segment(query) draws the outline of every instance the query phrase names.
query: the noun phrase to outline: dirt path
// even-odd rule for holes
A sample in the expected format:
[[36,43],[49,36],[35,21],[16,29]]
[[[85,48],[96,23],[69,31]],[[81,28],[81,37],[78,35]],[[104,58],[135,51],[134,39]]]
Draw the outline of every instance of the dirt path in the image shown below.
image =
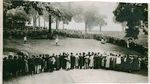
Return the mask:
[[22,77],[21,77],[7,81],[4,81],[4,84],[51,84],[62,83],[60,84],[65,83],[146,83],[148,82],[148,78],[147,76],[143,76],[127,73],[123,72],[119,72],[110,70],[102,70],[104,69],[93,70],[87,69],[89,70],[83,70],[75,69],[77,70],[64,71],[66,70],[54,71],[53,73],[49,73],[49,72],[37,74],[32,76],[30,75]]

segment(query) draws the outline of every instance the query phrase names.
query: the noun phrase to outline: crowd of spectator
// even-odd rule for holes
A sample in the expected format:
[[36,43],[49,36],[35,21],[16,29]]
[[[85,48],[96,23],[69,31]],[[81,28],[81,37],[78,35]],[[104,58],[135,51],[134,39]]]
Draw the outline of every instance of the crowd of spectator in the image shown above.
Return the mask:
[[142,69],[147,69],[147,63],[145,63],[147,59],[137,55],[125,55],[110,53],[90,52],[84,53],[86,52],[76,53],[71,53],[65,52],[58,54],[41,54],[37,56],[35,55],[29,55],[23,52],[19,52],[15,55],[13,55],[11,54],[3,58],[3,76],[4,80],[7,79],[14,77],[29,75],[37,74],[45,72],[54,72],[52,71],[63,69],[69,71],[67,70],[80,69],[108,69],[113,70],[130,72],[134,71],[138,71]]

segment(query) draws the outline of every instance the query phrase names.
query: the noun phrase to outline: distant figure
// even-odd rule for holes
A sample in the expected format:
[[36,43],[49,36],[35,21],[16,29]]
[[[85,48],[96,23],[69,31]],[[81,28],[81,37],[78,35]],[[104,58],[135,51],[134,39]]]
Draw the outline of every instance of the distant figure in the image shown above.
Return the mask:
[[130,48],[129,43],[130,45],[130,40],[128,38],[127,43],[127,48]]
[[12,36],[10,34],[9,39],[12,40]]
[[106,43],[104,39],[102,37],[101,43],[104,44]]
[[25,35],[24,37],[24,43],[28,42],[27,41],[27,37]]
[[58,35],[55,40],[56,44],[57,46],[59,41],[58,37]]

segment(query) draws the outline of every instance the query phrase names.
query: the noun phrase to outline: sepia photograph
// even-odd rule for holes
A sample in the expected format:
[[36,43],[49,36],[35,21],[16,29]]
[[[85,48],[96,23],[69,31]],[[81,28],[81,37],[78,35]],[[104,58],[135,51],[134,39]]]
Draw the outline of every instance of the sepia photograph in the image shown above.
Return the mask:
[[82,83],[148,83],[148,3],[115,2],[97,1],[74,1],[56,2],[46,1],[16,0],[3,0],[3,33],[2,31],[3,39],[2,66],[2,84],[49,84]]

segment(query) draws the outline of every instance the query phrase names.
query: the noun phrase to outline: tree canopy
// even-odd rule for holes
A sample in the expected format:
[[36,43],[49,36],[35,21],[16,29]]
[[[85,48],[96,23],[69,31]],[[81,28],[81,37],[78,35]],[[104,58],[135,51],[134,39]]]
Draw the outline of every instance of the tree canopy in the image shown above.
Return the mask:
[[94,4],[90,4],[82,6],[83,5],[78,4],[77,8],[76,9],[76,15],[74,17],[75,21],[78,22],[85,22],[85,33],[87,33],[87,27],[90,31],[93,27],[103,24],[104,24],[105,21],[103,20],[108,17],[105,16],[107,15],[103,15],[99,13],[99,7],[95,6]]
[[146,24],[147,24],[148,14],[148,5],[145,3],[119,3],[118,7],[116,8],[114,12],[113,12],[115,16],[115,20],[118,22],[122,23],[126,21],[127,23],[128,29],[126,29],[126,36],[124,37],[131,37],[135,39],[138,39],[139,29],[140,24],[141,26],[141,21]]

